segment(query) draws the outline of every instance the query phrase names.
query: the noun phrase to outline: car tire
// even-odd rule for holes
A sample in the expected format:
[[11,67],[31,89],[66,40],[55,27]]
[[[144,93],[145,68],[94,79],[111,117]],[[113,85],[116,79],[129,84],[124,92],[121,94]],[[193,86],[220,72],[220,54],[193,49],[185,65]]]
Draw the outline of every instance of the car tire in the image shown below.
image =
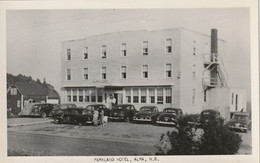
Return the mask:
[[56,117],[54,120],[54,124],[59,124],[59,121]]
[[129,122],[130,120],[129,121],[130,118],[129,117],[125,117],[124,120],[125,122]]
[[40,118],[46,118],[47,114],[44,112],[42,112],[40,116],[42,117]]

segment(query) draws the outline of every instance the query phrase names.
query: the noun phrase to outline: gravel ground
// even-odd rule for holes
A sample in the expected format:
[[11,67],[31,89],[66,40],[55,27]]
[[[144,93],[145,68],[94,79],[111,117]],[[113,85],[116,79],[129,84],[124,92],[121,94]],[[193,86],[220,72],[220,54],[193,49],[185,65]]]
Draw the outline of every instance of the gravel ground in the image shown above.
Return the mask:
[[[91,138],[111,140],[122,141],[126,141],[134,143],[140,143],[140,142],[149,144],[153,143],[155,146],[159,142],[160,136],[164,133],[175,130],[174,127],[161,126],[157,126],[149,124],[139,124],[123,122],[108,122],[107,126],[99,126],[95,127],[91,125],[83,126],[74,125],[70,124],[54,124],[50,118],[15,118],[13,119],[8,119],[8,131],[17,131],[21,132],[42,134],[49,135],[67,136],[72,137],[87,138],[85,137]],[[251,130],[247,133],[239,133],[242,137],[243,143],[242,141],[241,147],[238,154],[252,154]],[[17,126],[10,127],[11,124],[27,124],[21,126],[17,125]],[[49,121],[45,123],[35,124],[36,121],[41,122]]]

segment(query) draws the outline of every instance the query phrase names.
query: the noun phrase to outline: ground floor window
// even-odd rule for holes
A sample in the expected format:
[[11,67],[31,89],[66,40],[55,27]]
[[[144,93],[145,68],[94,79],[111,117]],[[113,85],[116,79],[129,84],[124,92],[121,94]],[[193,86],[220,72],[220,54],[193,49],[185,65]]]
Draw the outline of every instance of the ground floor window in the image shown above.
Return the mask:
[[83,102],[83,90],[81,89],[79,89],[79,102]]
[[170,88],[166,88],[168,89],[165,89],[166,95],[166,103],[172,103],[172,90]]
[[157,104],[163,104],[163,90],[164,89],[161,88],[157,89]]
[[139,101],[139,94],[138,89],[133,89],[133,103],[138,103]]
[[161,87],[157,87],[151,88],[153,87],[147,88],[138,88],[134,87],[136,88],[129,88],[125,89],[125,102],[130,103],[131,103],[131,99],[133,98],[133,103],[145,103],[156,104],[154,103],[161,104],[168,104],[172,103],[172,88],[166,87],[165,88]]
[[100,91],[98,94],[98,102],[102,102],[103,99],[102,94]]

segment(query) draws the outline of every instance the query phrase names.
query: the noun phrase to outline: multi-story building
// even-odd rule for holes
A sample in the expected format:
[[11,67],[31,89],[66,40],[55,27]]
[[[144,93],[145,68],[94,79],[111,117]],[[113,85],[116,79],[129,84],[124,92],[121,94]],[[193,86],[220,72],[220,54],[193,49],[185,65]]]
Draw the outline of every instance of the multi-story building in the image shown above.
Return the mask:
[[[61,98],[62,102],[71,102],[83,107],[93,103],[102,103],[107,104],[111,95],[116,99],[116,104],[127,103],[133,104],[138,108],[145,105],[156,105],[161,110],[166,107],[175,107],[182,108],[184,112],[191,113],[197,113],[209,106],[210,97],[210,90],[218,88],[227,88],[227,82],[224,71],[220,62],[220,55],[225,55],[225,48],[226,44],[224,40],[217,39],[216,34],[217,30],[212,30],[211,36],[183,28],[174,28],[172,29],[156,30],[150,31],[144,30],[109,33],[86,37],[85,39],[71,40],[62,42],[61,61],[62,59],[62,93]],[[212,47],[218,50],[212,51]]]

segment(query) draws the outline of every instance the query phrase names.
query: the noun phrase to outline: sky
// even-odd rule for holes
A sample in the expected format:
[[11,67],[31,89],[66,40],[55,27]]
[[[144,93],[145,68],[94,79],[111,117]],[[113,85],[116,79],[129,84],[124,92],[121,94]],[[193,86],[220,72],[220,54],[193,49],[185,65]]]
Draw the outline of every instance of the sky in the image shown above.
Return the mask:
[[84,38],[88,36],[113,32],[145,29],[149,30],[182,27],[188,28],[202,33],[210,35],[210,30],[215,27],[218,31],[218,37],[227,41],[227,50],[226,54],[221,54],[223,60],[229,77],[229,83],[230,87],[246,88],[248,93],[248,99],[250,99],[250,17],[248,8],[220,8],[210,9],[99,9],[55,10],[11,10],[7,11],[6,19],[7,61],[7,72],[14,75],[21,74],[43,81],[44,77],[48,83],[53,85],[57,91],[60,91],[61,75],[61,41],[71,40]]

